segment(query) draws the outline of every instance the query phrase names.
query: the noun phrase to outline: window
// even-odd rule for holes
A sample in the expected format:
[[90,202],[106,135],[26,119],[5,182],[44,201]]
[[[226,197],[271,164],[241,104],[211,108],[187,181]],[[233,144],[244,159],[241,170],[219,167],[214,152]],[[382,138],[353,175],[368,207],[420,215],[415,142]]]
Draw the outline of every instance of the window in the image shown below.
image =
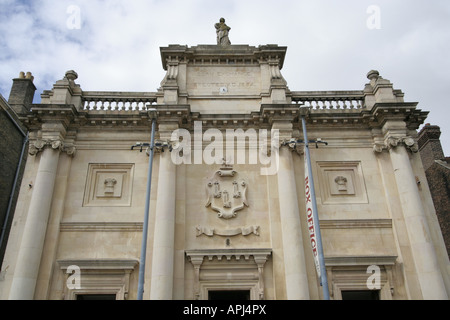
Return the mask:
[[[58,260],[62,272],[64,277],[62,282],[64,299],[69,300],[124,300],[128,299],[129,288],[130,284],[130,275],[138,264],[138,260],[118,259],[87,259],[85,260]],[[68,286],[69,277],[74,277],[71,272],[72,267],[77,267],[79,280],[77,286]]]
[[76,300],[116,300],[116,295],[114,294],[77,294],[76,296]]
[[340,257],[331,257],[325,258],[325,263],[327,267],[328,281],[330,285],[330,296],[335,300],[392,300],[394,291],[393,281],[394,275],[392,269],[397,258],[396,256],[342,256]]
[[194,278],[192,298],[202,300],[260,300],[264,299],[264,266],[266,262],[271,254],[271,249],[204,249],[186,251],[186,255],[193,265],[193,274]]
[[210,290],[208,292],[208,300],[250,300],[250,290],[226,290],[222,291]]
[[343,300],[380,300],[380,294],[379,290],[349,290],[347,291],[341,291],[342,299]]

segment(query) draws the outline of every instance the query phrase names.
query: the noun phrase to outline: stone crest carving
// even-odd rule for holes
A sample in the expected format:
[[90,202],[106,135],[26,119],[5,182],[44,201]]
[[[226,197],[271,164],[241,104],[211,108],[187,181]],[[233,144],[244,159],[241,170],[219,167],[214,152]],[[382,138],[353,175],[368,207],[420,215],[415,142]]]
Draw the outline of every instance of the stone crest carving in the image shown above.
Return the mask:
[[233,170],[232,166],[224,164],[219,170],[215,172],[212,178],[207,181],[206,186],[207,198],[206,207],[211,207],[214,211],[218,212],[218,218],[229,219],[236,217],[238,211],[242,210],[248,203],[246,197],[247,187],[247,183],[244,179],[240,178],[237,171]]

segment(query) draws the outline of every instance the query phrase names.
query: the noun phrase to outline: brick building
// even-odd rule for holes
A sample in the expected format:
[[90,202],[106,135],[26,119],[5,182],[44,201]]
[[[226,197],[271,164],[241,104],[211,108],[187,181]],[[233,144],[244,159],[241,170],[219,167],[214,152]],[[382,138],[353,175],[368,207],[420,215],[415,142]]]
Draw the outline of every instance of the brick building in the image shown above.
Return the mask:
[[428,182],[436,212],[448,253],[450,254],[450,157],[445,157],[439,138],[441,134],[440,127],[435,125],[426,124],[419,133],[418,142],[419,146],[419,150]]
[[13,84],[8,102],[4,97],[0,95],[0,159],[2,177],[0,180],[0,225],[1,229],[0,238],[0,266],[1,268],[11,225],[13,218],[22,177],[28,152],[26,152],[28,144],[27,130],[20,121],[17,113],[29,111],[31,106],[36,88],[33,83],[33,78],[30,72],[26,75],[21,71],[19,78],[13,80]]

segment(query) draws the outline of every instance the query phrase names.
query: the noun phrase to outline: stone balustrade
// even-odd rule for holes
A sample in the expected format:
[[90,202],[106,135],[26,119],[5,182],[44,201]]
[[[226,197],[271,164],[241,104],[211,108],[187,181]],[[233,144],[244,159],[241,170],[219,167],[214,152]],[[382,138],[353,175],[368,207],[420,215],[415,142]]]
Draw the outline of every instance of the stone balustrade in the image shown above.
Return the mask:
[[310,107],[314,110],[328,110],[351,109],[365,109],[364,92],[356,90],[354,91],[302,91],[292,92],[292,103],[302,105],[306,107]]
[[89,91],[91,92],[84,91],[82,97],[83,109],[91,111],[93,110],[98,111],[140,111],[145,110],[148,105],[156,104],[157,99],[156,97],[156,93],[152,92],[99,92]]
[[[147,105],[153,105],[157,103],[156,92],[114,92],[84,91],[82,97],[83,109],[90,111],[140,111],[145,110]],[[355,91],[295,91],[291,92],[291,96],[292,104],[296,104],[311,108],[316,111],[324,110],[365,109],[365,97],[363,91],[353,90]]]

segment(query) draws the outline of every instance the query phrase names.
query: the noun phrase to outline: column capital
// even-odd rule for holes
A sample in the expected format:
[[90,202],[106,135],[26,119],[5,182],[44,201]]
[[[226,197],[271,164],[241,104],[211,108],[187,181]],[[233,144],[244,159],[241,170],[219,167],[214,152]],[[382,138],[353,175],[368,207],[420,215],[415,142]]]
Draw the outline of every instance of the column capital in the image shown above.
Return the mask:
[[42,151],[47,147],[51,148],[51,149],[66,153],[70,156],[74,156],[76,152],[76,147],[71,143],[69,143],[65,144],[63,140],[59,139],[47,140],[37,139],[33,141],[30,141],[29,148],[29,154],[33,156],[37,155],[38,153]]
[[383,142],[377,141],[374,142],[373,147],[373,151],[379,153],[383,152],[384,150],[388,150],[394,149],[400,146],[403,146],[408,150],[413,153],[417,153],[419,149],[418,150],[418,145],[416,141],[413,137],[409,136],[399,137],[392,136],[388,136]]
[[398,147],[403,146],[411,152],[415,153],[419,150],[417,142],[415,138],[408,134],[411,132],[408,130],[406,122],[398,120],[390,120],[385,123],[381,129],[376,135],[374,139],[373,151],[379,153],[384,150],[388,150],[394,149]]

